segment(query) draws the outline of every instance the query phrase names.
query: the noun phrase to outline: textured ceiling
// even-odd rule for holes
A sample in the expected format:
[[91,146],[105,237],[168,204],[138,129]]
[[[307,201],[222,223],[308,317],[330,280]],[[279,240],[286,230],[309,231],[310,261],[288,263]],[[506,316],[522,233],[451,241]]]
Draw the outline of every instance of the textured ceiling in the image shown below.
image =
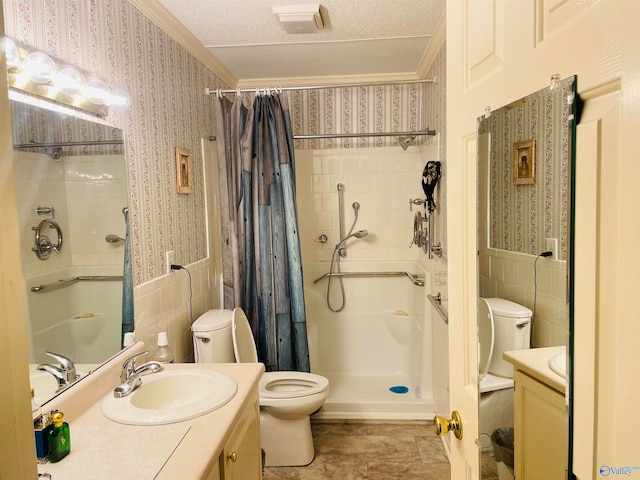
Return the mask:
[[157,0],[244,84],[266,79],[338,78],[350,76],[380,78],[415,78],[432,36],[444,14],[445,0],[324,0],[319,3],[326,27],[313,34],[286,34],[272,12],[272,6],[299,5],[313,2],[302,0]]

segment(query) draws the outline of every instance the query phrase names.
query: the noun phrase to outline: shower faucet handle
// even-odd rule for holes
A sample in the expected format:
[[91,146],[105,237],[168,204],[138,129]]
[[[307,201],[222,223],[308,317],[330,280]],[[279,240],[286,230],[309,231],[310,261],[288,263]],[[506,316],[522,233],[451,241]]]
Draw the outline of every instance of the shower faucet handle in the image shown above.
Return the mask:
[[427,199],[425,197],[424,199],[420,198],[412,199],[411,198],[409,199],[410,211],[413,211],[412,208],[413,205],[423,205],[426,203]]
[[322,234],[316,239],[314,239],[314,242],[316,242],[324,244],[328,241],[328,237],[324,234]]

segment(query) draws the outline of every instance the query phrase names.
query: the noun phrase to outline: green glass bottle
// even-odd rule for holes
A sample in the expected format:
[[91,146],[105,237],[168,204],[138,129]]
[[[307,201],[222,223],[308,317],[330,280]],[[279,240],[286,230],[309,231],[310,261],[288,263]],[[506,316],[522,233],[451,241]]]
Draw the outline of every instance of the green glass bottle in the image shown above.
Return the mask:
[[63,421],[64,417],[63,412],[56,411],[51,414],[51,420],[53,424],[50,430],[47,434],[47,440],[49,452],[48,457],[49,462],[54,463],[59,461],[70,453],[70,432],[68,423]]

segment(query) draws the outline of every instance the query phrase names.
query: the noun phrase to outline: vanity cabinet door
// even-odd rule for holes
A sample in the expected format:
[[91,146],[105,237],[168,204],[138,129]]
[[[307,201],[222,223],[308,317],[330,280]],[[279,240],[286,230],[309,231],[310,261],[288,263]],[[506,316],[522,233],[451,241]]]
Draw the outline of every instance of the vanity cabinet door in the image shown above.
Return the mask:
[[567,417],[565,405],[565,395],[517,370],[514,377],[515,383],[515,410],[514,414],[515,436],[514,441],[515,453],[515,477],[519,480],[533,480],[537,479],[562,480],[566,479],[567,451]]
[[253,401],[249,401],[243,412],[224,449],[221,461],[222,480],[262,480],[262,474],[261,448],[259,414],[259,405],[257,397]]

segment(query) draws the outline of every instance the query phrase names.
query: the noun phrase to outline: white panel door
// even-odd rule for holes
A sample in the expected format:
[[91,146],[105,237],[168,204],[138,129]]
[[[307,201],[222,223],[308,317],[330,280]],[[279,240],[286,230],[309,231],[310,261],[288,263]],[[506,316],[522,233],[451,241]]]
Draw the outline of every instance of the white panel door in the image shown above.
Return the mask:
[[460,411],[465,435],[461,441],[451,440],[452,480],[478,478],[477,417],[474,359],[477,355],[475,339],[476,285],[475,122],[487,106],[497,108],[548,85],[551,75],[558,74],[563,78],[576,74],[579,95],[586,101],[577,139],[576,207],[575,364],[574,471],[581,480],[600,477],[612,469],[639,466],[636,437],[640,427],[640,411],[636,404],[640,394],[640,383],[627,381],[636,377],[640,361],[637,289],[640,284],[640,216],[637,211],[640,200],[640,143],[637,138],[640,131],[640,27],[640,2],[633,0],[595,0],[587,3],[577,0],[447,0],[447,182],[448,240],[451,409]]

